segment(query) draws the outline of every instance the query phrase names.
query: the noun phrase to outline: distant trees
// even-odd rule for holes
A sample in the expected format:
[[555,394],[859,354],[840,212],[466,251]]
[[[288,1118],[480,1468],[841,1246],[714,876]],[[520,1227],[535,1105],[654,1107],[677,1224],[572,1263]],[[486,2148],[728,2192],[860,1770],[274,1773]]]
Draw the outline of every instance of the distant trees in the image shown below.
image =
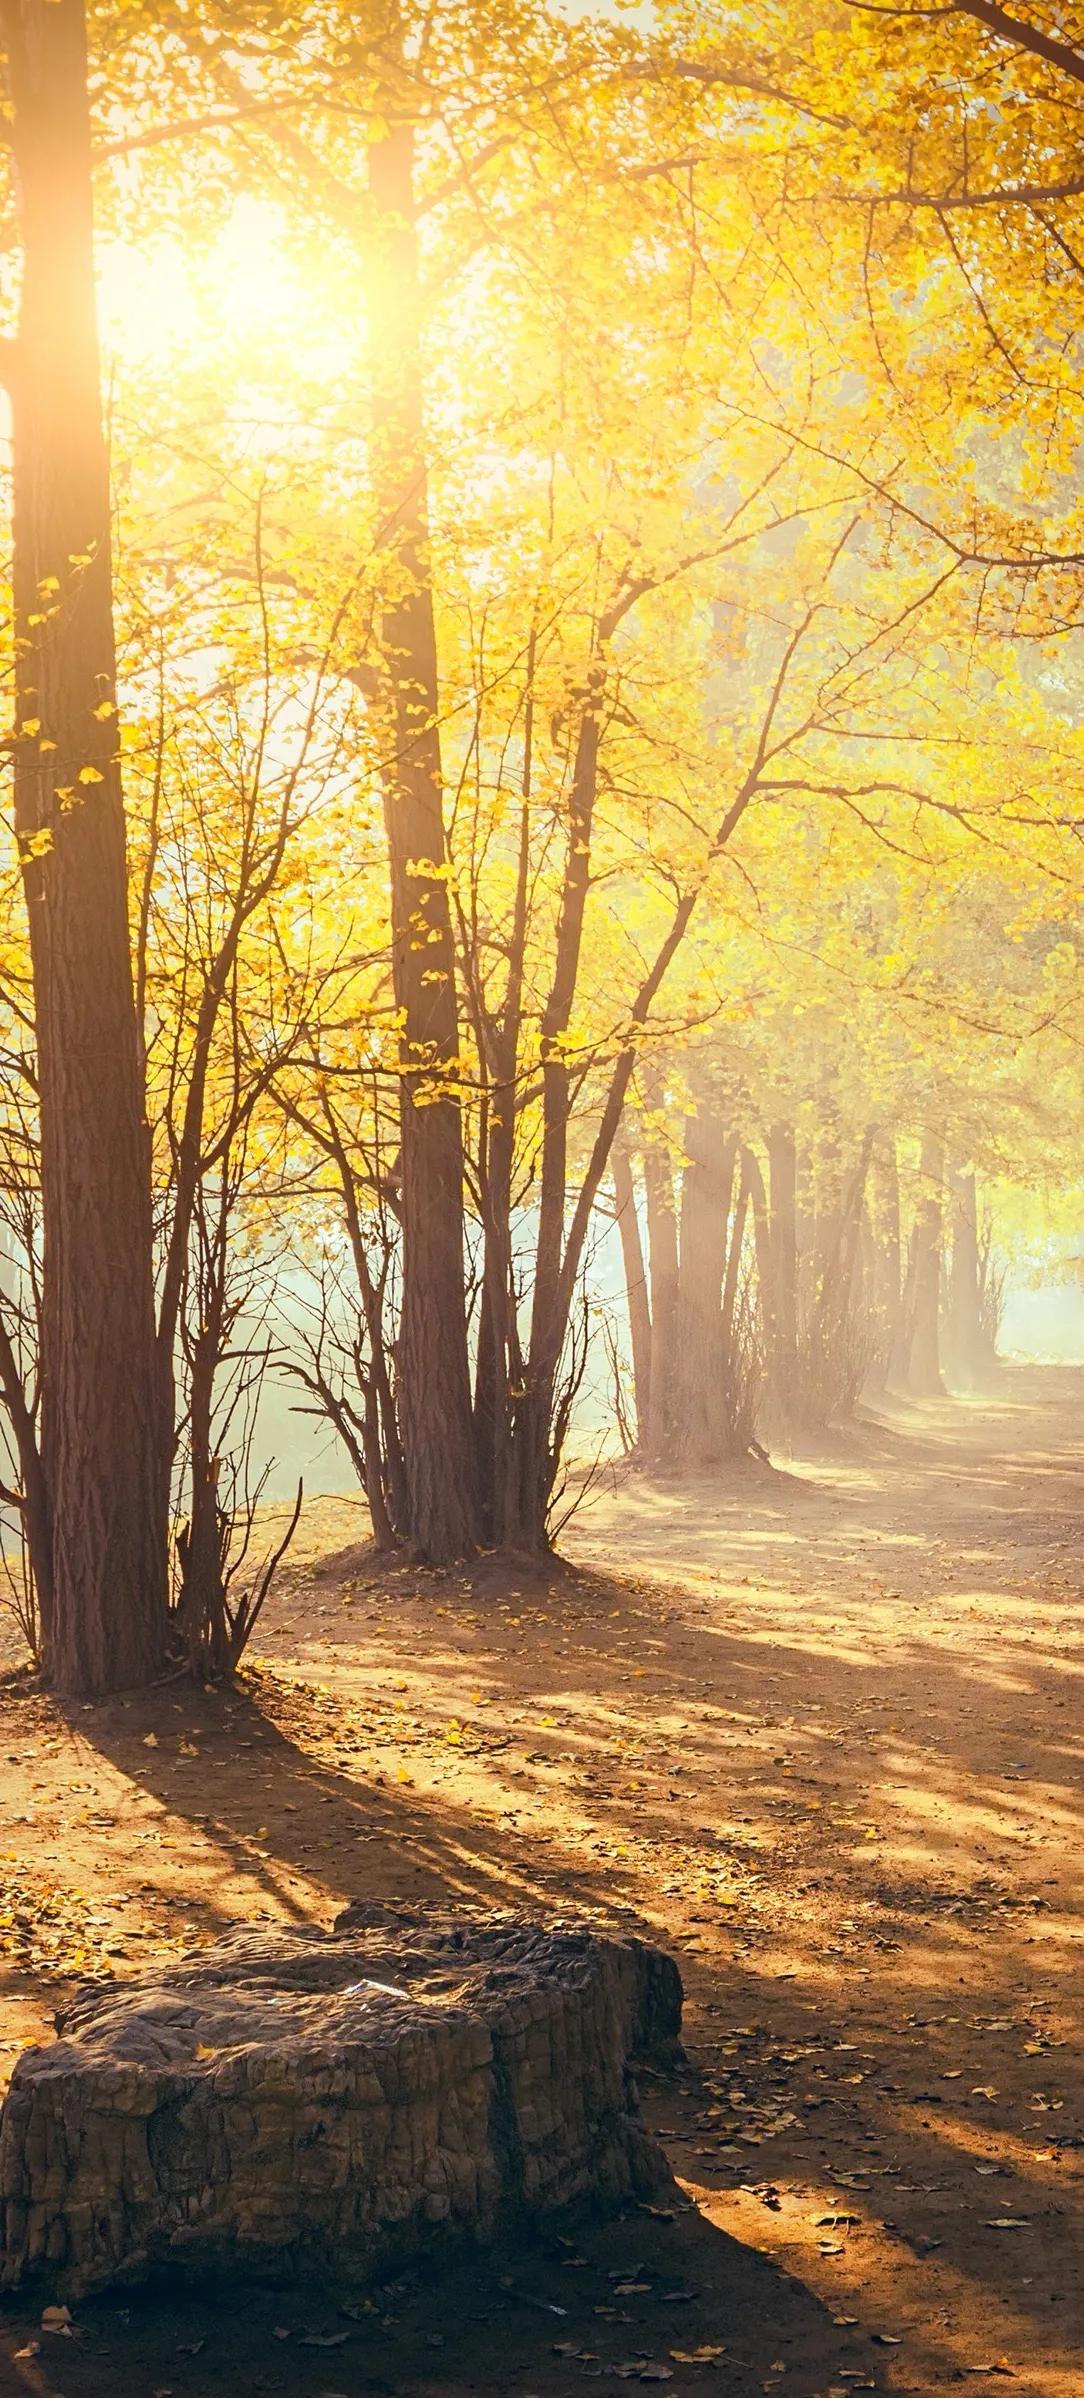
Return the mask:
[[[668,1115],[659,1093],[614,1160],[613,1193],[625,1270],[635,1432],[626,1441],[645,1465],[699,1471],[802,1438],[853,1418],[864,1398],[874,1405],[886,1393],[922,1399],[988,1386],[997,1363],[999,1281],[988,1226],[979,1234],[977,1176],[945,1169],[941,1144],[929,1136],[906,1143],[867,1131],[840,1172],[837,1126],[829,1137],[807,1110],[800,1130],[779,1124],[726,1134],[719,1094],[701,1079],[698,1109],[682,1122],[676,1100]],[[895,1219],[889,1232],[877,1186],[887,1171],[894,1187]],[[908,1150],[904,1220],[900,1222],[898,1146]],[[747,1095],[736,1113],[749,1124]]]

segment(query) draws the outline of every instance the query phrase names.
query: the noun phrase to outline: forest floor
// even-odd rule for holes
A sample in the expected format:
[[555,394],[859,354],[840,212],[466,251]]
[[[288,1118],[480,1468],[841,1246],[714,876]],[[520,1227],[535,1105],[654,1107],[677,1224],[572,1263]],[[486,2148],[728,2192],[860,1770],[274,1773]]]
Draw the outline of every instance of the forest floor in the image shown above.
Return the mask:
[[66,1708],[13,1682],[0,1692],[0,2069],[47,2027],[59,1992],[89,1970],[127,1975],[241,1920],[326,1923],[350,1896],[488,1902],[636,1925],[673,1947],[686,1980],[689,2069],[645,2098],[682,2186],[670,2218],[639,2210],[569,2249],[550,2242],[382,2293],[379,2315],[357,2323],[318,2291],[110,2297],[75,2309],[74,2337],[51,2335],[26,2313],[0,2312],[0,2389],[28,2398],[467,2398],[576,2398],[591,2380],[670,2381],[676,2397],[927,2397],[951,2388],[1055,2398],[1084,2394],[1084,1369],[1006,1370],[995,1397],[898,1412],[812,1457],[703,1484],[623,1480],[592,1492],[567,1532],[568,1570],[438,1575],[374,1566],[357,1501],[321,1501],[308,1512],[240,1692],[215,1698],[178,1686],[95,1709]]

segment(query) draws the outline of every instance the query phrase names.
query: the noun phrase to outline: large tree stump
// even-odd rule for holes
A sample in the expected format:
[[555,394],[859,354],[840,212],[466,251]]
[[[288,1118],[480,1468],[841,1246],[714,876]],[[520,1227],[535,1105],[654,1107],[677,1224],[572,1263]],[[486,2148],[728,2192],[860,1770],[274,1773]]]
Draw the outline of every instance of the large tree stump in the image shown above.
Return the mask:
[[366,2277],[432,2245],[491,2237],[499,2228],[587,2202],[607,2207],[666,2183],[668,2167],[641,2125],[631,2068],[637,2058],[673,2056],[680,2026],[681,1982],[672,1960],[638,1940],[607,1938],[581,1926],[546,1929],[509,1921],[372,1920],[350,1908],[331,1933],[245,1932],[136,1983],[82,1989],[57,2018],[59,2039],[20,2058],[0,2120],[0,2288],[33,2283],[69,2299],[167,2264],[172,2270]]

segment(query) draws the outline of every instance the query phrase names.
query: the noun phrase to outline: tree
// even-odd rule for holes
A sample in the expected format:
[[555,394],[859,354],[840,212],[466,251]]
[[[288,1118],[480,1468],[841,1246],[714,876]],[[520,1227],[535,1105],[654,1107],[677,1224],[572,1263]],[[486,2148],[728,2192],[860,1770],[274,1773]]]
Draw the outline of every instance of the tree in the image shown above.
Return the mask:
[[166,1506],[155,1392],[149,1140],[145,1121],[141,1038],[133,998],[114,654],[108,466],[102,428],[95,304],[90,140],[85,29],[82,0],[5,0],[0,16],[6,55],[22,256],[20,321],[8,368],[13,407],[15,711],[15,821],[30,927],[41,1144],[43,1267],[39,1493],[28,1451],[24,1460],[28,1528],[40,1596],[46,1668],[62,1689],[94,1694],[148,1680],[162,1662],[166,1628]]
[[467,1346],[458,1008],[448,872],[419,333],[412,118],[401,84],[379,95],[391,118],[369,148],[369,188],[374,210],[376,256],[370,282],[373,412],[372,471],[374,504],[386,551],[377,634],[379,660],[362,679],[375,689],[390,873],[394,989],[401,1022],[400,1081],[402,1281],[397,1353],[397,1391],[408,1516],[404,1531],[425,1558],[442,1564],[475,1552],[482,1532]]
[[[706,1464],[752,1428],[736,1365],[766,1355],[765,1424],[815,1429],[911,1336],[921,1209],[918,1140],[931,1125],[982,1180],[1027,1172],[1080,1102],[1066,1031],[1078,990],[1080,738],[1056,638],[1072,595],[1035,523],[1074,380],[1071,193],[1040,230],[1034,194],[988,206],[960,177],[962,69],[987,98],[1004,72],[1024,109],[967,124],[969,170],[1032,171],[1064,125],[1038,78],[1055,68],[970,9],[906,25],[818,0],[811,43],[788,7],[758,43],[694,5],[642,28],[517,5],[214,7],[189,20],[101,2],[93,99],[107,286],[114,242],[181,300],[110,364],[127,803],[136,857],[138,993],[130,1005],[98,378],[76,377],[77,423],[99,426],[65,555],[26,567],[35,492],[57,507],[58,411],[17,414],[20,829],[30,902],[42,1058],[32,1048],[25,937],[4,945],[7,1009],[0,1371],[13,1485],[52,1606],[56,1260],[71,1280],[86,1119],[55,1104],[67,1036],[50,927],[78,909],[66,857],[108,847],[111,900],[63,949],[81,974],[98,942],[114,1107],[148,1048],[158,1325],[155,1536],[164,1548],[167,1486],[189,1524],[185,1610],[223,1629],[219,1411],[235,1296],[281,1242],[312,1280],[280,1288],[279,1315],[311,1305],[298,1365],[364,1478],[378,1536],[447,1559],[490,1544],[543,1549],[551,1534],[612,1181],[632,1300],[642,1447]],[[94,704],[93,752],[46,722],[37,652]],[[976,1311],[972,1213],[957,1218],[952,1289]],[[35,320],[34,158],[23,175],[28,355]],[[1038,262],[1051,274],[1060,363],[1026,296]],[[64,0],[6,11],[50,42],[73,22]],[[649,1153],[654,1290],[648,1288],[634,1184]],[[38,1310],[38,1183],[46,1187],[46,1304]],[[139,1374],[130,1274],[119,1325]],[[1064,475],[1056,488],[1067,555],[1075,507]],[[112,1508],[118,1459],[89,1460]],[[89,294],[89,216],[75,284]],[[921,58],[914,92],[893,62]]]

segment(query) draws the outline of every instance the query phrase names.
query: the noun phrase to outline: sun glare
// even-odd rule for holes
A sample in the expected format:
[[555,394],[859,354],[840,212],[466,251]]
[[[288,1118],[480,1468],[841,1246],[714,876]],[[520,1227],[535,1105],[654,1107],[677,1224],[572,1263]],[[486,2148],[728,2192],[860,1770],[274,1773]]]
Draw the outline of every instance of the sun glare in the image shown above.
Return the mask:
[[240,351],[247,369],[256,369],[269,352],[303,344],[306,367],[313,373],[334,376],[357,350],[359,331],[357,312],[346,327],[330,304],[316,261],[303,263],[288,242],[285,215],[271,203],[249,195],[239,197],[218,232],[206,243],[187,242],[176,232],[154,238],[106,239],[99,247],[99,294],[103,350],[115,364],[161,370],[192,363],[198,352],[220,353],[224,347]]

